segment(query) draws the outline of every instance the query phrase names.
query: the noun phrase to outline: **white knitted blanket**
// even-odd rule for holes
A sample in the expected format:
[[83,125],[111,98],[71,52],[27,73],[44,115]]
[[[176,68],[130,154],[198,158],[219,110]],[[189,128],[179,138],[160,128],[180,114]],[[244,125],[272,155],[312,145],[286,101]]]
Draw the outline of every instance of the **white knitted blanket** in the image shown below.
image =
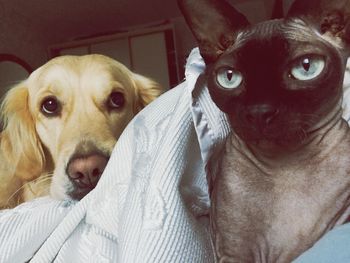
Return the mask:
[[[0,262],[18,263],[23,262],[98,262],[139,263],[176,262],[186,263],[195,262],[214,262],[208,230],[208,212],[209,202],[205,172],[204,168],[210,155],[218,148],[230,131],[225,115],[219,111],[210,98],[207,89],[195,86],[197,78],[204,69],[204,64],[197,49],[193,49],[186,66],[186,81],[163,95],[137,115],[120,138],[102,177],[97,187],[80,202],[58,201],[48,198],[41,198],[13,209],[0,212]],[[350,90],[345,89],[345,96],[350,102]],[[350,112],[345,110],[344,115],[345,119],[350,119]]]

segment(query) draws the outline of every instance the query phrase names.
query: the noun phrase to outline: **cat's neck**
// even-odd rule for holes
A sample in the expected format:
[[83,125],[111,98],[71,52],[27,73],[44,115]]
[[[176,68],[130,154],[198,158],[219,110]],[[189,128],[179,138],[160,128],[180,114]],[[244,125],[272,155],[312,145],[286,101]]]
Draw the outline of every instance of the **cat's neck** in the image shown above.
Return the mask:
[[259,167],[274,167],[284,165],[287,163],[290,165],[299,165],[309,161],[314,158],[323,158],[333,153],[339,145],[350,142],[350,130],[348,124],[341,117],[342,111],[340,109],[330,114],[320,123],[305,134],[305,138],[298,144],[279,146],[267,141],[262,141],[258,143],[253,143],[245,142],[233,133],[230,139],[230,142],[234,148],[242,154],[246,156]]

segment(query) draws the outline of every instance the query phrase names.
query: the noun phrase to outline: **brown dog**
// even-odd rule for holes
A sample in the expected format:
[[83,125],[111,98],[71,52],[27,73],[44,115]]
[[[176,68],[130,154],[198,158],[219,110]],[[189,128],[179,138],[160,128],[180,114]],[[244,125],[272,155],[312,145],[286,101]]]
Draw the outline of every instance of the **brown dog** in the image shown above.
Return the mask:
[[9,91],[4,100],[2,107],[2,111],[5,127],[0,136],[1,143],[0,158],[0,207],[10,207],[28,199],[50,193],[54,198],[62,199],[67,198],[80,199],[88,193],[96,184],[108,160],[114,145],[126,126],[136,113],[162,93],[162,88],[152,80],[129,71],[125,66],[110,58],[100,55],[66,56],[53,59],[32,73],[29,78]]
[[219,108],[228,115],[233,132],[219,158],[218,169],[211,172],[211,222],[216,254],[219,262],[290,262],[310,247],[331,228],[345,222],[350,212],[350,132],[348,124],[342,119],[342,84],[346,61],[350,52],[350,0],[297,0],[285,19],[268,21],[250,26],[245,17],[223,0],[180,0],[180,6],[198,42],[201,54],[207,64],[206,73],[200,80],[207,84],[212,98]]

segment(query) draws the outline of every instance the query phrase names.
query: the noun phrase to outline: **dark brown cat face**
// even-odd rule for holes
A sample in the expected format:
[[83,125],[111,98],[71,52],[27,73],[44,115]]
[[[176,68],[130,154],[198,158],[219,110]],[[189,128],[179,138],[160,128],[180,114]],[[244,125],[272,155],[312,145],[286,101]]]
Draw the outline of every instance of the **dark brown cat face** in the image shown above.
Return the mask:
[[199,48],[207,66],[206,75],[209,91],[213,100],[221,110],[227,113],[234,131],[244,140],[251,142],[264,140],[269,142],[293,144],[301,142],[308,132],[318,129],[327,116],[340,107],[342,92],[342,84],[346,60],[350,53],[350,0],[296,0],[285,19],[268,21],[255,25],[249,25],[247,19],[224,0],[178,0],[186,20],[198,42]]
[[207,68],[208,87],[213,100],[221,110],[227,113],[233,128],[240,137],[248,141],[267,140],[279,143],[295,143],[302,140],[307,132],[313,129],[317,129],[318,123],[339,103],[342,93],[342,84],[345,60],[333,46],[304,25],[301,21],[287,20],[274,20],[253,26],[241,31],[231,46],[213,63]]

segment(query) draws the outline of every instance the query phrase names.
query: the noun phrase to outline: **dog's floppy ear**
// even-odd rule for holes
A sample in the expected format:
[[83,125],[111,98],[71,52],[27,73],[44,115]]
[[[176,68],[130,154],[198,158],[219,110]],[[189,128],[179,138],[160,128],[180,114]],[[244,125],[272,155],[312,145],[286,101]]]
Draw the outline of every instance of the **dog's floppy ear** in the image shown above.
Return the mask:
[[178,0],[179,7],[182,12],[189,27],[197,40],[201,54],[207,64],[209,64],[216,60],[219,55],[228,47],[233,44],[236,31],[245,27],[249,24],[248,20],[240,13],[228,3],[224,0]]
[[328,36],[340,39],[346,46],[350,54],[350,0],[296,0],[291,7],[288,13],[287,17],[297,17],[301,19],[310,25],[314,28],[321,34],[327,34]]
[[138,112],[155,99],[162,94],[164,90],[163,89],[160,84],[156,82],[151,79],[135,73],[132,73],[132,76],[136,91],[137,97],[134,107],[134,112],[136,113]]
[[45,160],[42,146],[35,129],[35,125],[29,109],[28,98],[28,90],[24,82],[8,91],[1,106],[1,115],[4,125],[4,129],[0,136],[0,141],[1,149],[10,164],[13,164],[14,168],[14,173],[23,180],[27,181],[35,178],[39,176],[43,169]]

